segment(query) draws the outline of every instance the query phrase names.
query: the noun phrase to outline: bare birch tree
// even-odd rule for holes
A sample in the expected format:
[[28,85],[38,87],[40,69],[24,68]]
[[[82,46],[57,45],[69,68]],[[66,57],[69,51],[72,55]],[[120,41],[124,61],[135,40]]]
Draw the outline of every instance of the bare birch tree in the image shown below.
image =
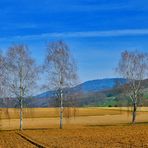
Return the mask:
[[67,45],[62,41],[55,41],[57,42],[52,42],[48,44],[47,49],[47,54],[45,60],[45,67],[47,74],[47,82],[48,88],[49,88],[56,91],[57,92],[57,96],[59,96],[60,100],[60,129],[64,128],[63,127],[63,103],[65,94],[63,93],[65,92],[64,90],[73,86],[77,81],[77,74],[76,65],[73,58],[72,57],[69,49]]
[[136,117],[136,113],[138,105],[138,101],[139,103],[142,96],[143,86],[143,85],[142,81],[144,80],[148,71],[148,54],[136,51],[131,52],[127,51],[125,51],[121,53],[121,58],[118,65],[117,70],[117,71],[121,76],[127,80],[127,85],[126,83],[125,87],[124,87],[127,93],[126,93],[130,98],[132,102],[133,108],[133,112],[132,123],[135,123]]
[[20,130],[24,129],[23,128],[23,107],[24,99],[30,96],[32,93],[36,85],[36,81],[38,77],[38,67],[35,62],[35,60],[31,57],[28,49],[27,46],[23,45],[14,45],[9,48],[8,51],[6,55],[6,60],[7,78],[7,85],[10,93],[8,94],[11,95],[13,97],[17,98],[19,104],[20,112]]
[[[5,72],[5,67],[4,63],[5,63],[4,57],[1,52],[0,50],[0,100],[1,98],[0,102],[3,103],[3,97],[5,97],[5,75],[6,77]],[[1,122],[1,118],[2,110],[0,110],[0,120]],[[1,127],[1,123],[0,125]]]
[[0,50],[0,98],[6,97],[5,96],[5,86],[6,76],[5,63],[5,59]]

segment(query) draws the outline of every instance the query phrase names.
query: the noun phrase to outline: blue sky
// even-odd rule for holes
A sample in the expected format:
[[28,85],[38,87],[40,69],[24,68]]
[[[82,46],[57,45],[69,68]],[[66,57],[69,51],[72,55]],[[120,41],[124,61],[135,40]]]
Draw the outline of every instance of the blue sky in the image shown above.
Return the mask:
[[118,76],[114,71],[120,57],[121,50],[133,50],[138,49],[145,52],[148,51],[147,46],[148,48],[148,1],[146,0],[72,0],[0,0],[0,49],[5,50],[13,43],[21,43],[28,44],[33,56],[37,59],[38,63],[42,63],[44,56],[47,42],[61,39],[65,41],[69,46],[78,66],[78,71],[81,81],[109,77],[116,77]]

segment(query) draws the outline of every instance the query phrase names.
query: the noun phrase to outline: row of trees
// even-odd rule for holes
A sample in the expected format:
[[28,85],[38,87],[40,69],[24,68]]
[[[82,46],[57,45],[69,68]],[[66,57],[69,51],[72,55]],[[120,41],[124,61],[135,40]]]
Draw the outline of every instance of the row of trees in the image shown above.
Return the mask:
[[[0,93],[1,97],[17,98],[20,109],[20,129],[23,130],[23,103],[26,98],[30,97],[37,86],[37,83],[40,77],[40,73],[44,73],[44,80],[46,77],[46,82],[44,86],[47,90],[55,90],[57,93],[57,97],[60,101],[60,128],[64,127],[63,126],[63,101],[65,95],[64,93],[65,89],[69,88],[73,86],[78,82],[78,78],[76,64],[73,58],[67,45],[62,41],[55,41],[57,42],[52,42],[47,45],[47,50],[43,66],[38,66],[35,61],[32,57],[27,46],[23,45],[14,45],[9,48],[5,54],[0,53]],[[143,88],[143,80],[146,78],[148,70],[148,55],[137,51],[131,52],[125,51],[121,54],[121,58],[117,67],[117,71],[122,77],[126,79],[126,85],[124,86],[127,96],[129,96],[132,102],[133,106],[133,117],[132,122],[135,123],[137,106],[138,106],[138,102],[141,98],[143,93],[142,94]]]
[[37,86],[37,81],[38,81],[40,77],[40,73],[44,73],[45,72],[44,76],[46,76],[46,82],[45,87],[50,90],[52,89],[56,91],[57,95],[60,99],[60,128],[62,128],[63,112],[63,91],[64,89],[72,86],[77,82],[77,78],[76,67],[74,60],[71,55],[68,46],[62,41],[56,41],[58,42],[53,42],[48,44],[47,49],[47,51],[44,64],[41,66],[36,65],[36,61],[32,58],[30,53],[28,47],[24,45],[14,45],[9,48],[5,55],[4,56],[1,52],[0,57],[0,91],[1,97],[17,98],[20,110],[20,130],[24,129],[23,128],[23,105],[24,99],[30,97],[33,93]]

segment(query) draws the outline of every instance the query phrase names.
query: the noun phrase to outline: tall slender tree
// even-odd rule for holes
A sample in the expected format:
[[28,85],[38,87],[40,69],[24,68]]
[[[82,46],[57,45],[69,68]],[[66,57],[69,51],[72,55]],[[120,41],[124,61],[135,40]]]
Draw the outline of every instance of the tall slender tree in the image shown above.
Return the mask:
[[[2,104],[0,104],[1,107],[3,104],[4,103],[3,99],[5,96],[5,81],[6,79],[5,66],[4,62],[5,63],[4,57],[1,51],[0,52],[0,98],[1,100],[0,101]],[[1,122],[1,118],[2,112],[0,109],[0,120]],[[0,125],[1,127],[1,123]]]
[[20,130],[24,129],[23,128],[23,106],[24,100],[25,98],[30,96],[34,89],[36,85],[36,81],[38,77],[38,67],[35,62],[35,61],[30,55],[30,53],[27,47],[28,46],[23,45],[19,44],[21,45],[15,45],[10,47],[6,55],[6,60],[7,78],[7,85],[11,96],[17,98],[18,102],[19,102],[20,112]]
[[143,90],[143,81],[146,77],[148,70],[148,54],[146,53],[135,51],[129,52],[131,51],[125,51],[121,53],[121,58],[118,65],[117,70],[117,71],[121,76],[127,80],[127,83],[124,88],[125,88],[126,93],[130,98],[132,102],[133,108],[133,114],[132,123],[135,123],[136,117],[136,113],[138,105],[138,101],[139,103],[142,96]]
[[64,90],[71,87],[76,84],[77,80],[77,72],[76,65],[73,58],[72,57],[69,48],[66,43],[65,43],[62,41],[55,41],[57,42],[52,42],[48,44],[47,49],[47,54],[45,60],[45,67],[47,75],[47,82],[48,88],[49,88],[56,91],[58,95],[57,95],[60,99],[59,108],[60,106],[60,129],[64,128],[63,127],[63,109],[64,105],[63,104],[65,92]]
[[5,59],[1,51],[0,52],[0,98],[3,98],[5,95],[5,88],[6,74],[5,63]]

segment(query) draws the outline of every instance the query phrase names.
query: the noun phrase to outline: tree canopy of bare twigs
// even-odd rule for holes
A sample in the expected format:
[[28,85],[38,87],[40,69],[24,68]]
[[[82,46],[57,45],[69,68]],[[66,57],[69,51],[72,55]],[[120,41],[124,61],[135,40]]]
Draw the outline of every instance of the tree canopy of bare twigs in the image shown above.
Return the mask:
[[126,93],[130,98],[132,102],[133,106],[133,116],[132,123],[135,123],[137,107],[138,103],[138,100],[139,102],[142,96],[143,86],[143,85],[142,81],[145,79],[148,71],[148,54],[146,53],[140,52],[136,50],[137,51],[128,52],[130,51],[125,51],[121,53],[121,58],[118,65],[117,70],[117,71],[121,76],[127,80],[127,85],[125,85],[125,89]]
[[70,87],[74,85],[77,79],[77,70],[75,62],[71,55],[69,48],[63,41],[59,41],[55,42],[52,42],[48,44],[47,49],[47,55],[45,61],[45,68],[49,75],[48,80],[51,88],[55,90],[56,89]]
[[20,128],[22,131],[22,127],[23,111],[22,112],[23,107],[24,99],[32,94],[32,92],[36,86],[36,81],[38,78],[38,67],[35,62],[35,61],[30,55],[30,53],[27,47],[28,46],[23,45],[19,44],[21,45],[17,45],[11,46],[6,54],[6,59],[5,61],[7,73],[7,83],[6,83],[9,90],[9,95],[11,95],[11,97],[17,98],[19,103],[20,109]]
[[60,109],[61,107],[60,116],[60,128],[62,128],[63,109],[63,102],[65,94],[66,93],[64,93],[66,89],[71,87],[75,85],[77,82],[78,78],[77,74],[77,70],[75,62],[71,55],[69,48],[66,43],[65,43],[62,41],[55,41],[57,42],[52,42],[48,44],[47,49],[47,53],[45,61],[45,68],[47,75],[47,87],[50,89],[56,90],[57,92],[57,97],[60,98]]

